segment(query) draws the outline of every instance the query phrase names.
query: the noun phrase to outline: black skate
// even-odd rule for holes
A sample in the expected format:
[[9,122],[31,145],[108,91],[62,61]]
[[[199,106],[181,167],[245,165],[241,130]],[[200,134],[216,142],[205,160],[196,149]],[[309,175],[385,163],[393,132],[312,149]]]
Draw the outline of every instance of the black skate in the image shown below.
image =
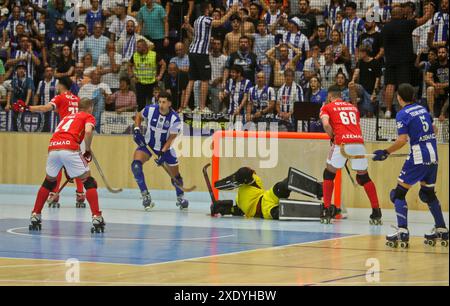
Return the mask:
[[95,216],[95,214],[92,218],[92,223],[93,227],[91,229],[91,233],[104,233],[105,224],[104,219],[102,216]]
[[383,223],[381,217],[382,219],[382,215],[381,210],[380,208],[374,208],[372,209],[372,213],[370,216],[369,224],[372,225],[382,225]]
[[59,198],[59,194],[58,193],[50,192],[49,196],[47,200],[47,203],[49,208],[60,208]]
[[83,193],[78,193],[77,191],[76,196],[76,208],[84,208],[86,207],[85,200],[85,194]]
[[31,224],[29,226],[29,231],[41,231],[41,215],[39,214],[33,213],[30,218],[30,222]]
[[147,211],[151,211],[151,210],[155,205],[155,204],[152,200],[150,193],[147,191],[146,191],[142,193],[142,198],[143,200],[142,205],[144,206],[144,210]]
[[386,246],[388,246],[392,248],[396,248],[399,246],[404,249],[409,248],[409,233],[408,229],[404,228],[398,228],[394,226],[391,226],[397,230],[392,234],[386,235]]
[[179,207],[180,210],[184,210],[188,208],[189,204],[188,200],[185,199],[183,195],[178,197],[177,198],[176,206]]
[[441,246],[446,247],[448,247],[449,233],[447,228],[443,227],[441,228],[433,228],[432,232],[429,234],[425,234],[424,237],[425,238],[424,243],[430,246],[435,246],[437,241],[440,241]]
[[332,223],[331,220],[333,216],[332,215],[332,209],[331,207],[327,208],[323,207],[322,210],[320,219],[320,223],[323,224],[330,224]]

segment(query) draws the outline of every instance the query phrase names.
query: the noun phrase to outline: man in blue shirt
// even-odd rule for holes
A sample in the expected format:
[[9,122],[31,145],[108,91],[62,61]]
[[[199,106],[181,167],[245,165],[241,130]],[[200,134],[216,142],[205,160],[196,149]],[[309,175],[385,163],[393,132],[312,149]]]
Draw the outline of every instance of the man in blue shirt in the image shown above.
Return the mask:
[[[143,199],[143,205],[146,211],[151,210],[155,205],[147,188],[144,175],[142,168],[144,163],[148,161],[152,155],[150,151],[147,147],[148,145],[157,155],[156,163],[159,167],[164,163],[168,166],[169,170],[174,176],[177,181],[177,184],[172,180],[172,183],[176,190],[177,200],[176,205],[182,209],[188,208],[189,202],[184,197],[184,192],[176,185],[179,184],[183,185],[183,180],[179,172],[178,161],[175,150],[172,147],[173,142],[177,136],[181,128],[181,121],[178,115],[172,108],[172,97],[163,91],[160,96],[158,105],[147,105],[142,111],[137,113],[135,117],[135,126],[133,132],[134,139],[138,146],[134,154],[134,159],[131,165],[131,169],[141,192]],[[141,122],[147,118],[147,124],[145,137],[141,134],[140,129]]]
[[138,13],[137,18],[142,35],[154,43],[155,47],[155,50],[157,53],[164,52],[164,48],[168,47],[170,42],[169,39],[169,26],[166,12],[163,7],[154,0],[146,0],[146,5],[141,8]]
[[428,112],[423,106],[413,103],[415,89],[409,84],[404,83],[399,85],[397,97],[402,109],[398,112],[396,117],[398,133],[398,137],[395,143],[385,150],[378,150],[374,152],[373,160],[378,161],[383,161],[392,153],[400,149],[409,141],[411,149],[408,157],[404,164],[398,180],[398,186],[390,192],[390,197],[395,206],[398,224],[398,230],[393,234],[386,236],[388,246],[396,247],[399,242],[401,247],[408,247],[409,236],[407,214],[408,212],[405,197],[409,189],[419,181],[421,185],[419,193],[419,198],[427,204],[435,222],[435,227],[431,234],[425,234],[426,242],[432,241],[430,244],[434,244],[436,240],[442,240],[442,244],[448,246],[448,230],[446,227],[440,204],[434,189],[436,181],[438,169],[438,161],[436,137],[432,119]]

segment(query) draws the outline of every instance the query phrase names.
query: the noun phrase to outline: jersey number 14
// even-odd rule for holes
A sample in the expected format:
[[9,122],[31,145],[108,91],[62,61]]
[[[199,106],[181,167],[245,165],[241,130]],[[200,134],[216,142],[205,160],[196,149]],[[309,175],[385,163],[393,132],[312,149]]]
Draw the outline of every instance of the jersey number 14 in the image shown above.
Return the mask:
[[61,124],[58,124],[57,129],[56,127],[55,133],[60,131],[61,129],[66,132],[70,129],[71,124],[73,123],[74,119],[71,119],[66,122],[64,122],[64,120],[59,123]]

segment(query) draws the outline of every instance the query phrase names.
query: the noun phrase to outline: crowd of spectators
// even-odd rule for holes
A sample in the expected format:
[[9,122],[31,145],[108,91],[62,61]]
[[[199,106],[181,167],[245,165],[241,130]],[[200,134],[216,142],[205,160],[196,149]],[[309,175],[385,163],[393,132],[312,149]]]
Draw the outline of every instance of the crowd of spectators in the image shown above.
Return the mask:
[[[31,105],[47,104],[56,94],[58,78],[70,77],[73,83],[71,91],[80,97],[94,99],[94,113],[98,120],[104,111],[126,112],[140,110],[148,104],[157,102],[159,93],[164,90],[172,95],[174,110],[186,113],[222,113],[241,116],[247,121],[269,120],[283,122],[291,130],[294,103],[300,102],[325,103],[328,87],[335,84],[342,88],[344,99],[358,105],[362,116],[371,117],[380,112],[387,118],[391,118],[396,112],[395,87],[404,81],[417,87],[417,102],[427,106],[434,117],[444,120],[448,115],[448,64],[449,0],[417,0],[413,1],[391,0],[346,1],[342,0],[210,0],[0,0],[1,13],[0,26],[2,33],[0,44],[0,110],[10,110],[13,103],[20,99]],[[192,79],[189,49],[196,35],[194,22],[206,14],[218,21],[212,30],[208,51],[211,73],[210,81]]]

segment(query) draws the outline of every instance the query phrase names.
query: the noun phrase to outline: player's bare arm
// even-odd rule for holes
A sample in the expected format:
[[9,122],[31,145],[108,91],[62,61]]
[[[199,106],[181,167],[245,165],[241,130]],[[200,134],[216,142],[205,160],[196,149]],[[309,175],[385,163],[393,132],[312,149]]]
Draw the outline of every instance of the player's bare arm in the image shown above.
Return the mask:
[[91,146],[94,134],[94,127],[91,123],[87,123],[85,126],[85,139],[84,137],[85,145],[85,149],[87,152],[91,152]]
[[239,6],[237,5],[233,5],[229,11],[219,20],[213,20],[211,24],[213,28],[214,27],[219,27],[223,25],[231,16],[239,11]]
[[399,135],[394,143],[389,147],[385,150],[390,154],[393,153],[399,150],[408,143],[408,135],[406,134],[401,134],[403,135]]
[[327,116],[322,116],[321,118],[323,127],[325,131],[331,139],[334,137],[334,133],[331,125],[329,121],[329,117]]

